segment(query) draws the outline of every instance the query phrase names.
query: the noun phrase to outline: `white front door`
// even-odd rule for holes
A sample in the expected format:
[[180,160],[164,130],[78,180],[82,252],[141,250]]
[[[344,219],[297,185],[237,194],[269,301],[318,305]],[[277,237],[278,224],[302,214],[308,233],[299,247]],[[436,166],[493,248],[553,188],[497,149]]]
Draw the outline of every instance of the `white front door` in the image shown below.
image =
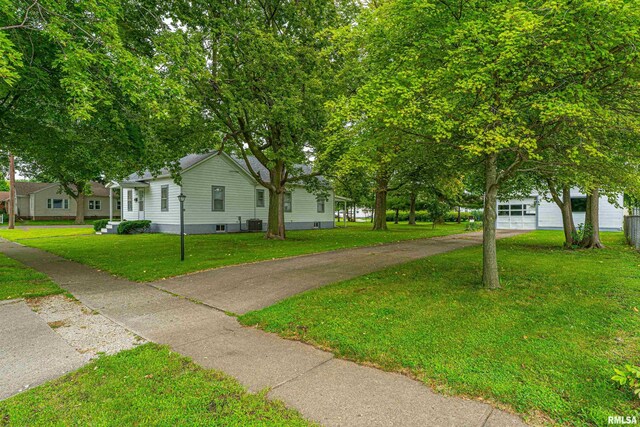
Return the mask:
[[144,220],[145,218],[145,200],[144,195],[145,190],[141,188],[137,190],[138,198],[138,219],[140,220]]

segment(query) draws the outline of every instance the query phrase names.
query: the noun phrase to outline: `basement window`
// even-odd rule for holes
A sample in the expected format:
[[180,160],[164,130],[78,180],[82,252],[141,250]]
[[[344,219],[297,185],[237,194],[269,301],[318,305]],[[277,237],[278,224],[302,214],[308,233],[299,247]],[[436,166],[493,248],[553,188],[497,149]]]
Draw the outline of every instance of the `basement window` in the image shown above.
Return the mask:
[[314,222],[313,227],[314,229],[318,229],[321,228],[321,223],[319,222]]
[[226,232],[226,225],[224,224],[217,224],[215,227],[215,231],[218,232]]

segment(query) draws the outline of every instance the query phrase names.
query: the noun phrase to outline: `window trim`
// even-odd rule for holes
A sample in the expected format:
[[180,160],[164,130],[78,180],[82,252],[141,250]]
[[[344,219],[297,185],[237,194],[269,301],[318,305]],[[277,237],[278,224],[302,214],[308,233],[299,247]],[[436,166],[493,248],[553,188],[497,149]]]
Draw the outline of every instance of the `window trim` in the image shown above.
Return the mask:
[[[211,206],[212,212],[225,212],[226,206],[226,190],[225,186],[220,186],[212,185],[211,188],[211,193],[212,199]],[[221,195],[222,193],[222,209],[216,209],[215,204],[216,199],[215,198],[215,191],[216,189],[220,189],[222,190]]]
[[168,184],[166,185],[162,185],[160,189],[160,202],[161,212],[168,212],[169,210],[169,186]]
[[[47,200],[47,209],[55,209],[68,210],[69,208],[69,202],[67,198],[61,198],[57,199],[49,198]],[[60,207],[56,207],[54,206],[54,202],[55,200],[59,200],[61,201],[61,205]]]
[[[293,201],[292,192],[289,191],[284,193],[284,200],[283,207],[284,213],[291,213],[293,210]],[[287,196],[289,199],[289,209],[287,209]]]
[[[263,208],[266,206],[265,191],[264,189],[256,189],[256,207],[259,208]],[[258,196],[260,193],[261,197]]]
[[101,203],[102,201],[98,199],[89,199],[88,204],[88,209],[91,210],[101,210]]

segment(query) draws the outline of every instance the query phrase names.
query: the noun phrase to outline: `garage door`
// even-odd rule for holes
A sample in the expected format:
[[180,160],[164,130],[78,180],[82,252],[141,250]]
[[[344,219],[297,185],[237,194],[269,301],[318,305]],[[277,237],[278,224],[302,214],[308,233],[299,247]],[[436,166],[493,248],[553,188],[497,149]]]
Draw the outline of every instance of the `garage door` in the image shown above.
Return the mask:
[[532,230],[537,228],[536,207],[536,201],[533,197],[528,199],[518,200],[513,200],[506,202],[501,201],[498,205],[498,214],[497,229],[503,229]]

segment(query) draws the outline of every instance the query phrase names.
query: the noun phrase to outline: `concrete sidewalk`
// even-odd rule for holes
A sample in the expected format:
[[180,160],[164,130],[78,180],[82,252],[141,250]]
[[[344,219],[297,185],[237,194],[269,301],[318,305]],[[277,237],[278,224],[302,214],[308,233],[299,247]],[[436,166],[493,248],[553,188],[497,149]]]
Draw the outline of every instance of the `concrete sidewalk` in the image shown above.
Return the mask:
[[[288,258],[220,268],[167,279],[152,283],[152,285],[176,294],[194,299],[224,311],[240,314],[266,307],[288,297],[314,288],[363,275],[394,265],[482,243],[482,232],[476,232],[425,239],[414,240],[368,247],[354,248]],[[500,230],[497,238],[511,237],[523,232],[514,230]]]
[[0,302],[0,400],[58,377],[82,366],[86,363],[83,357],[31,310],[23,300],[12,300]]
[[[134,283],[36,249],[0,240],[0,251],[48,275],[82,302],[146,339],[171,346],[175,350],[192,358],[204,367],[221,370],[235,377],[252,391],[270,388],[269,396],[283,401],[308,418],[329,426],[524,426],[520,419],[481,402],[438,395],[422,384],[399,374],[389,373],[334,358],[332,354],[301,343],[282,339],[275,335],[240,326],[235,319],[219,311],[143,284]],[[257,298],[250,306],[232,302],[232,293],[226,293],[229,303],[215,303],[222,307],[234,307],[237,312],[269,302]],[[468,234],[473,243],[461,243],[461,247],[479,242]],[[454,245],[458,243],[442,243],[442,248]],[[289,285],[288,290],[293,293],[297,288]],[[300,280],[307,280],[309,269]],[[350,257],[350,252],[344,251],[341,255]],[[260,292],[267,296],[269,287]],[[329,280],[342,279],[336,275]],[[242,290],[238,299],[247,292]],[[317,269],[315,274],[325,274]],[[317,255],[296,259],[313,258]]]

